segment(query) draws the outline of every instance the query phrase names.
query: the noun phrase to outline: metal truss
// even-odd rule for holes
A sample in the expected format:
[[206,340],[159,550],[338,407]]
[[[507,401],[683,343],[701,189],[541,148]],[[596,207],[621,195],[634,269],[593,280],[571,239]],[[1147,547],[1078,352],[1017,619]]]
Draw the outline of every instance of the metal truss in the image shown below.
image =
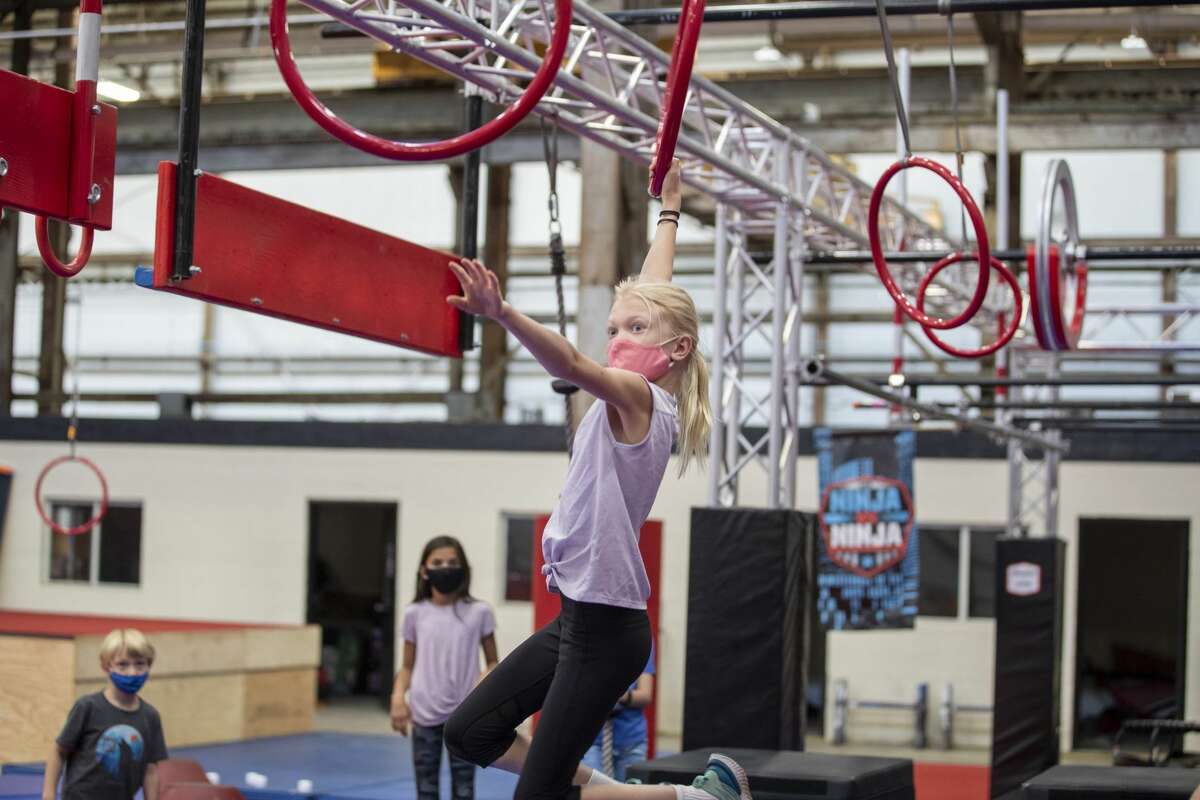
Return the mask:
[[[1048,410],[1041,434],[1042,439],[1059,447],[1040,446],[1035,442],[1013,438],[1007,439],[1007,455],[1009,490],[1007,533],[1015,536],[1053,537],[1058,535],[1059,469],[1064,443],[1061,432],[1053,428],[1055,411]],[[1059,354],[1024,348],[1010,348],[1012,378],[1025,378],[1041,374],[1048,379],[1059,377]],[[1018,395],[1010,399],[1024,403],[1045,402],[1051,410],[1059,398],[1060,390],[1058,385],[1041,385],[1017,386]]]
[[[726,505],[737,504],[739,476],[752,463],[767,469],[769,506],[790,507],[793,503],[799,415],[800,314],[804,251],[858,250],[867,246],[868,207],[873,187],[780,123],[705,78],[693,75],[675,154],[683,161],[683,182],[712,196],[718,203],[713,412],[711,502]],[[553,26],[553,6],[545,0],[386,0],[301,0],[307,6],[460,79],[494,103],[508,106],[523,92],[539,66]],[[651,160],[661,117],[669,55],[594,9],[575,0],[567,57],[535,112],[556,119],[560,126],[644,164]],[[885,248],[943,250],[953,245],[939,230],[889,198],[880,214]],[[771,378],[764,392],[750,392],[744,370],[749,352],[765,343],[771,355]],[[937,296],[949,303],[967,291],[965,270],[948,270]],[[922,264],[901,264],[895,268],[904,290],[915,292],[925,269]],[[764,266],[749,256],[749,238],[773,241],[773,259]]]
[[[872,187],[784,126],[704,77],[693,76],[677,149],[685,182],[739,211],[748,224],[757,221],[769,229],[782,196],[803,216],[803,234],[813,249],[839,250],[866,244],[866,212]],[[459,78],[498,105],[507,106],[520,96],[540,65],[554,22],[553,7],[544,0],[487,1],[439,0],[301,0],[307,5],[369,36]],[[575,0],[567,55],[552,85],[535,110],[543,116],[556,116],[561,126],[648,165],[661,117],[669,55],[585,4]],[[935,228],[895,202],[888,202],[881,215],[893,247],[906,239],[946,243]]]
[[[804,242],[800,220],[786,201],[781,201],[774,219],[772,259],[766,264],[756,264],[749,251],[750,235],[761,227],[738,209],[719,204],[716,221],[716,283],[714,301],[714,367],[710,384],[713,425],[710,444],[710,504],[728,507],[738,504],[740,474],[751,464],[760,464],[767,472],[767,505],[776,509],[794,506],[796,460],[798,455],[800,351]],[[746,379],[745,365],[756,345],[769,349],[771,380],[764,391],[755,392]]]
[[1183,352],[1200,350],[1200,342],[1196,338],[1182,339],[1178,336],[1188,324],[1200,318],[1200,304],[1188,303],[1162,303],[1138,306],[1089,307],[1084,322],[1083,334],[1076,350],[1098,353],[1157,352]]

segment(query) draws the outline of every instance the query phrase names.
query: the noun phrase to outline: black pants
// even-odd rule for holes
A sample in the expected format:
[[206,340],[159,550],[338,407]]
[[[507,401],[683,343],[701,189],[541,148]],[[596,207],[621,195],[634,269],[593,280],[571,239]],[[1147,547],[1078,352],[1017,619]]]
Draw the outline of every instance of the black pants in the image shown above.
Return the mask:
[[[417,800],[439,800],[440,771],[442,758],[444,726],[424,727],[413,724],[412,729],[412,749],[417,792]],[[452,795],[453,800],[474,800],[475,765],[451,755],[450,764]]]
[[579,789],[570,785],[578,765],[618,700],[645,669],[651,646],[647,612],[574,601],[563,597],[560,616],[530,637],[498,665],[464,701],[445,725],[446,746],[452,754],[481,766],[488,766],[508,750],[515,738],[515,728],[536,712],[542,711],[514,796],[516,800],[579,800]]

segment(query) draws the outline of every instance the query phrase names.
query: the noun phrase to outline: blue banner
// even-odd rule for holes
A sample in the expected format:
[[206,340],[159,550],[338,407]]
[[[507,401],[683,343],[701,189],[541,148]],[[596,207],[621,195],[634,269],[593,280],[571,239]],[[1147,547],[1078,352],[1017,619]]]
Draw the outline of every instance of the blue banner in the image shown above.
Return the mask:
[[835,432],[825,427],[814,431],[820,483],[818,585],[818,605],[821,623],[827,629],[911,628],[917,611],[919,549],[913,497],[913,465],[916,435],[912,432]]

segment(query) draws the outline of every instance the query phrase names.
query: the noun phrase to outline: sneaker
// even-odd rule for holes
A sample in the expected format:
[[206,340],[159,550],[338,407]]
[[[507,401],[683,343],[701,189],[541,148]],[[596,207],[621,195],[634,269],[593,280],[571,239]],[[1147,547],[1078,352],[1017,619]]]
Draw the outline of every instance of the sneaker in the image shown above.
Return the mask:
[[717,800],[752,800],[745,771],[738,763],[728,756],[714,753],[710,757],[705,773],[693,779],[692,787],[704,792]]

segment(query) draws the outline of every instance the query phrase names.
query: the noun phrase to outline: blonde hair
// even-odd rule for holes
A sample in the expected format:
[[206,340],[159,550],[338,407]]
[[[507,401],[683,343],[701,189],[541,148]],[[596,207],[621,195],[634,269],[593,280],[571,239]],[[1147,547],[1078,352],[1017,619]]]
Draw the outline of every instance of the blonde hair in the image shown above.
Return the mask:
[[132,628],[122,628],[111,631],[102,642],[100,650],[100,660],[103,667],[107,668],[113,660],[123,653],[132,658],[144,658],[152,665],[154,660],[156,651],[146,636],[140,630]]
[[679,425],[678,453],[680,457],[679,475],[683,476],[693,459],[704,460],[707,454],[712,420],[709,402],[708,367],[699,350],[699,316],[692,298],[685,290],[668,283],[642,283],[636,276],[622,281],[615,288],[616,299],[633,296],[643,300],[662,321],[665,332],[675,337],[685,336],[691,339],[693,345],[684,365],[679,387],[675,395],[678,407]]

